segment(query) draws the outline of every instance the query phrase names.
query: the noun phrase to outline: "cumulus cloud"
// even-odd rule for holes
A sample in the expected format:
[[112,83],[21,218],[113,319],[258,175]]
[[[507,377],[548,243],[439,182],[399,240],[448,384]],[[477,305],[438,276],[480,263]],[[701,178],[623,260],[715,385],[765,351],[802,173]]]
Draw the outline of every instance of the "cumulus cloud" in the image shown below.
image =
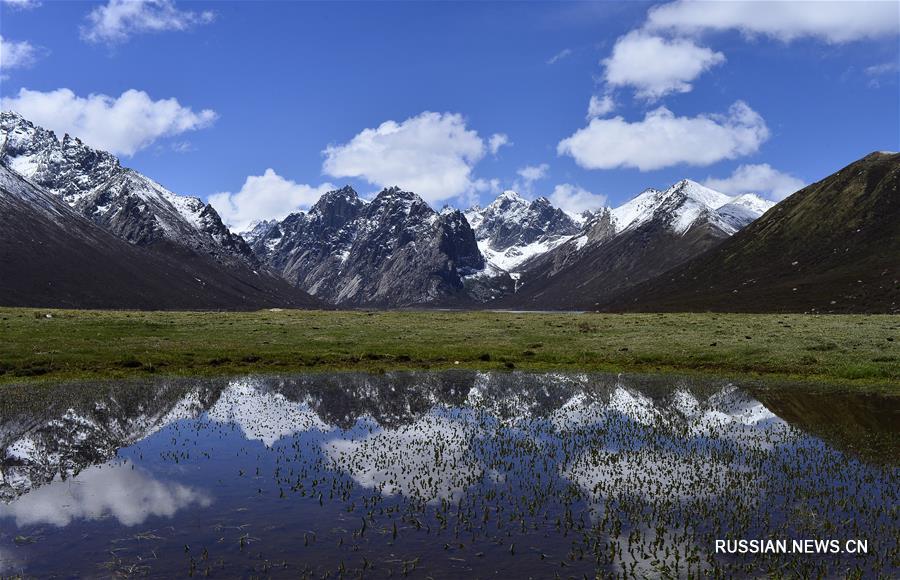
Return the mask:
[[549,169],[549,165],[545,163],[533,166],[526,166],[517,170],[518,175],[527,182],[533,182],[545,178]]
[[474,192],[481,193],[499,193],[501,190],[501,184],[500,180],[496,178],[490,179],[478,179],[473,182]]
[[610,169],[620,167],[630,167],[646,171],[682,164],[704,166],[725,159],[732,159],[755,152],[770,134],[763,118],[746,104],[738,100],[725,115],[701,115],[694,117],[678,117],[663,106],[647,113],[643,120],[631,123],[620,116],[607,119],[594,119],[585,127],[559,143],[557,149],[558,155],[571,155],[580,166],[589,169]]
[[707,31],[738,30],[748,36],[768,36],[787,42],[803,37],[813,37],[832,43],[841,43],[870,38],[881,38],[897,35],[900,29],[896,2],[835,2],[831,1],[813,2],[768,2],[763,9],[754,1],[704,2],[680,0],[653,8],[649,12],[645,27],[649,30],[666,30],[689,34]]
[[45,92],[23,89],[16,96],[2,99],[2,109],[16,111],[36,124],[52,130],[59,134],[66,133],[78,137],[91,146],[117,154],[130,155],[151,144],[158,139],[208,127],[214,122],[217,116],[214,111],[207,109],[197,112],[188,107],[183,106],[174,98],[154,100],[145,92],[132,89],[124,92],[117,98],[101,94],[92,94],[86,97],[79,97],[66,88]]
[[215,14],[210,11],[196,12],[178,10],[173,0],[110,0],[107,4],[94,8],[87,16],[87,22],[81,29],[81,35],[84,40],[95,43],[116,44],[126,42],[132,36],[139,33],[170,31],[185,31],[197,25],[206,24],[214,20]]
[[552,65],[567,57],[571,55],[573,51],[568,48],[566,48],[555,54],[546,61],[547,64]]
[[16,68],[25,68],[31,66],[38,57],[41,51],[36,47],[27,41],[12,41],[0,35],[0,71],[4,71]]
[[488,140],[488,148],[492,155],[496,155],[501,147],[508,145],[512,145],[507,135],[502,133],[494,133]]
[[687,39],[668,39],[638,31],[632,31],[617,40],[610,57],[603,60],[605,81],[612,87],[633,87],[638,97],[650,100],[655,100],[669,93],[688,93],[692,88],[691,82],[707,70],[726,61],[723,54],[698,45]]
[[261,176],[248,176],[240,190],[236,193],[224,192],[213,194],[208,199],[227,225],[236,231],[245,231],[253,221],[272,219],[281,219],[295,211],[307,208],[316,202],[321,195],[336,188],[330,183],[313,186],[297,183],[279,175],[269,167]]
[[601,117],[606,115],[614,110],[616,106],[612,96],[607,94],[602,97],[592,95],[589,102],[587,117],[589,119],[597,117]]
[[431,203],[467,194],[473,187],[472,168],[485,154],[485,144],[476,131],[468,129],[462,115],[451,113],[424,112],[403,122],[387,121],[375,128],[364,129],[347,143],[328,146],[324,151],[323,173],[339,178],[348,177],[361,178],[379,187],[398,186],[415,192]]
[[750,165],[741,165],[728,178],[708,178],[703,182],[706,186],[722,192],[734,195],[751,192],[761,194],[775,200],[781,200],[807,185],[804,181],[789,174],[776,170],[768,164],[752,164]]
[[567,212],[575,214],[580,214],[586,211],[591,211],[596,210],[606,205],[607,197],[601,194],[595,194],[576,185],[566,183],[555,186],[549,198],[552,204]]
[[516,173],[520,177],[512,185],[512,189],[528,195],[532,194],[534,182],[546,178],[549,170],[549,164],[543,163],[538,165],[526,166],[519,168]]

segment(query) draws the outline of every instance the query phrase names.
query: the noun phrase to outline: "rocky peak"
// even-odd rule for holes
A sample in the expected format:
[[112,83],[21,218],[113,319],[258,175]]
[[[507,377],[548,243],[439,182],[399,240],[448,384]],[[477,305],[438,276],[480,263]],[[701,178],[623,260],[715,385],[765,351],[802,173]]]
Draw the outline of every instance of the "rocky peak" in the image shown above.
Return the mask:
[[3,134],[3,143],[0,160],[15,171],[38,185],[59,195],[72,206],[93,189],[112,178],[121,168],[118,159],[109,153],[88,147],[82,141],[67,134],[60,141],[53,132],[35,125],[14,112],[6,111],[0,113],[0,128]]
[[527,245],[542,240],[576,234],[579,229],[575,221],[563,211],[553,206],[547,198],[540,197],[530,202],[513,191],[505,191],[484,209],[472,208],[465,213],[475,229],[477,239],[484,241],[491,250],[500,251],[518,245]]
[[399,220],[404,221],[410,218],[414,219],[433,216],[436,212],[416,193],[405,191],[395,186],[382,190],[366,207],[365,215],[370,219],[385,220]]
[[116,235],[135,245],[149,245],[165,239],[221,261],[239,260],[255,267],[258,263],[242,238],[230,232],[214,209],[195,197],[177,195],[133,169],[122,167],[117,157],[107,152],[90,147],[76,137],[67,134],[59,141],[54,133],[35,125],[16,113],[7,111],[0,113],[1,142],[0,162],[37,185],[60,197],[75,210]]
[[436,227],[440,229],[441,234],[440,248],[455,264],[461,275],[467,275],[485,268],[485,261],[479,249],[474,232],[463,213],[455,209],[446,208],[439,216],[436,222]]
[[322,226],[326,228],[337,229],[342,227],[349,221],[356,219],[365,204],[358,196],[357,192],[350,185],[345,187],[325,193],[313,206],[310,211],[310,216],[317,215],[321,221]]

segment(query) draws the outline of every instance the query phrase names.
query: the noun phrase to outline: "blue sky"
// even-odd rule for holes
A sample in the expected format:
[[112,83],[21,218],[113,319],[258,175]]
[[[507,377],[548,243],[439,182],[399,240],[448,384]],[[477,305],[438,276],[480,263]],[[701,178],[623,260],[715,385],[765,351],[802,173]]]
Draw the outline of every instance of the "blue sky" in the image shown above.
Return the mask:
[[[307,206],[328,186],[349,183],[366,195],[392,183],[418,191],[436,207],[490,201],[499,189],[516,188],[527,196],[546,195],[571,210],[623,202],[647,187],[664,187],[686,176],[732,193],[754,190],[776,199],[872,151],[900,149],[899,4],[895,2],[815,5],[715,3],[700,10],[688,3],[276,2],[18,2],[2,4],[2,108],[14,108],[38,123],[118,153],[125,162],[176,192],[209,199],[233,225]],[[586,118],[593,95],[594,121]]]

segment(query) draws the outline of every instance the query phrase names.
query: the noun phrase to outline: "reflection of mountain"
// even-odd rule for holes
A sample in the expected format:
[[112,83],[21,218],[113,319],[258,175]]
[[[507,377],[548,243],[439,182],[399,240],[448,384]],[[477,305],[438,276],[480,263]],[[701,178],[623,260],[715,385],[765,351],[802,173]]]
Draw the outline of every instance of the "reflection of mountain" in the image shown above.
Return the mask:
[[[56,394],[50,386],[44,400],[56,402],[30,410],[24,407],[0,420],[0,495],[6,502],[36,487],[71,476],[110,459],[120,447],[132,445],[178,419],[199,418],[204,410],[212,421],[237,424],[247,439],[258,439],[268,446],[299,433],[315,432],[330,463],[349,472],[359,484],[377,487],[388,493],[416,494],[406,481],[417,472],[432,475],[431,497],[450,493],[481,472],[468,450],[479,428],[496,424],[518,431],[546,421],[559,434],[587,428],[611,417],[627,420],[632,429],[680,429],[694,437],[758,444],[765,440],[769,449],[787,430],[787,424],[759,402],[735,387],[700,387],[668,378],[549,374],[450,372],[438,373],[390,373],[379,375],[337,373],[274,379],[233,380],[224,388],[194,382],[87,388],[75,396],[61,386]],[[802,404],[764,393],[787,418],[855,450],[885,438],[869,436],[873,425],[853,422],[872,414],[853,412],[853,399],[842,402],[841,432],[855,437],[848,443],[831,429],[817,429],[816,423],[831,422],[830,414],[798,413],[799,408],[809,409],[816,397],[805,397]],[[442,480],[442,467],[433,465],[436,450],[444,453],[459,472]],[[453,410],[474,409],[481,423],[446,414]],[[896,429],[884,431],[890,441],[897,442]],[[364,417],[366,429],[353,429]],[[365,466],[358,460],[361,456],[373,459]]]
[[58,478],[66,479],[79,473],[87,467],[105,462],[115,455],[117,449],[141,441],[166,426],[180,419],[195,417],[207,406],[215,391],[201,387],[180,386],[164,382],[159,384],[139,384],[113,389],[106,387],[83,387],[86,391],[75,394],[66,391],[71,387],[61,386],[56,400],[47,407],[22,408],[12,416],[4,417],[0,429],[0,500],[7,501]]
[[470,423],[465,415],[453,417],[442,413],[423,416],[411,424],[391,429],[379,430],[360,439],[332,439],[323,444],[323,450],[335,468],[349,473],[355,482],[364,488],[375,489],[386,496],[398,494],[427,501],[439,499],[456,500],[467,487],[478,481],[482,472],[471,450],[471,439],[479,429]]
[[48,524],[61,527],[67,525],[74,519],[93,520],[112,517],[124,526],[133,526],[143,523],[148,517],[155,516],[171,517],[180,509],[193,505],[208,506],[212,500],[204,493],[181,484],[158,481],[143,471],[122,463],[88,466],[74,479],[67,480],[59,479],[32,491],[9,505],[0,505],[0,517],[14,517],[18,526]]
[[[146,537],[121,528],[146,523],[161,550],[153,574],[171,576],[159,567],[177,557],[197,559],[198,540],[211,525],[217,539],[211,560],[238,567],[246,558],[245,541],[260,558],[275,555],[315,566],[324,574],[353,557],[388,571],[390,564],[421,557],[423,574],[444,571],[461,557],[483,551],[477,562],[509,577],[552,576],[564,561],[571,576],[596,571],[641,577],[762,574],[777,562],[763,557],[752,570],[730,566],[732,558],[708,558],[713,534],[731,537],[814,537],[855,533],[890,538],[890,499],[898,494],[896,468],[858,461],[791,426],[754,397],[729,384],[695,385],[672,377],[463,373],[337,374],[274,378],[73,388],[59,385],[29,396],[12,416],[11,391],[0,391],[0,456],[6,505],[0,505],[0,526],[39,540],[19,551],[33,576],[58,574],[60,564],[45,565],[59,549],[84,566],[97,551],[72,557],[72,538],[90,537],[93,548],[112,542],[117,557],[148,558]],[[298,528],[315,548],[296,550]],[[842,569],[847,558],[816,559]],[[892,560],[887,550],[868,569]],[[168,518],[171,526],[156,527],[159,518]]]
[[287,399],[283,394],[266,390],[265,384],[257,380],[237,380],[232,382],[222,392],[218,400],[208,411],[208,418],[223,423],[231,422],[238,425],[248,440],[259,440],[269,447],[282,438],[298,432],[316,429],[324,431],[329,429],[310,408],[306,403],[298,403]]

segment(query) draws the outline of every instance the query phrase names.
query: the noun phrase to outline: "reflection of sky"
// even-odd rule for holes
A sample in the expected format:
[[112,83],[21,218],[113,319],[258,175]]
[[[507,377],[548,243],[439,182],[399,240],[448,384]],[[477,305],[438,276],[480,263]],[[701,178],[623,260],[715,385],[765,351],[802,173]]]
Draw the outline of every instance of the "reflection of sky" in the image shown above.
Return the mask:
[[0,547],[0,574],[12,574],[20,570],[24,565],[22,561],[14,552],[3,547]]
[[180,484],[156,480],[144,471],[129,464],[107,464],[88,467],[76,476],[63,481],[58,479],[47,485],[37,488],[6,505],[0,505],[0,518],[14,518],[19,527],[37,524],[47,524],[63,527],[77,519],[90,520],[112,517],[125,526],[139,525],[152,516],[172,517],[180,509],[195,505],[206,507],[211,504],[211,499],[205,492]]

